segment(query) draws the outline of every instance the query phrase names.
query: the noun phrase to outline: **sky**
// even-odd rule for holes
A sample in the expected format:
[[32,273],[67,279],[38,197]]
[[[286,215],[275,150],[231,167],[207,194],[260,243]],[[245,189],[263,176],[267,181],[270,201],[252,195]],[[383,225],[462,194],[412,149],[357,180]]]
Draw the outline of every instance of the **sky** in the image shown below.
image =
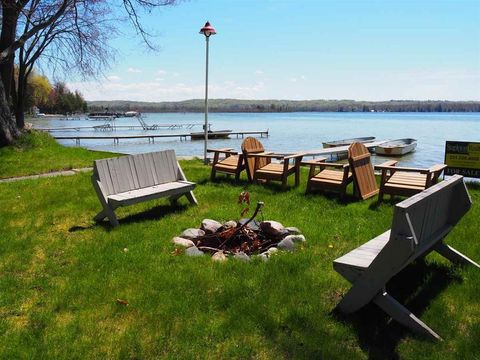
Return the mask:
[[189,0],[142,16],[145,27],[156,36],[152,39],[160,47],[158,52],[149,51],[126,25],[122,36],[112,39],[110,45],[119,52],[104,77],[94,80],[83,80],[70,74],[66,81],[70,89],[79,89],[87,100],[177,101],[204,97],[205,85],[205,38],[198,32],[208,19],[218,32],[210,38],[209,77],[209,98],[270,99],[288,99],[297,100],[320,99],[386,100],[397,99],[424,100],[480,100],[480,1],[456,0],[366,0],[362,1],[328,0]]

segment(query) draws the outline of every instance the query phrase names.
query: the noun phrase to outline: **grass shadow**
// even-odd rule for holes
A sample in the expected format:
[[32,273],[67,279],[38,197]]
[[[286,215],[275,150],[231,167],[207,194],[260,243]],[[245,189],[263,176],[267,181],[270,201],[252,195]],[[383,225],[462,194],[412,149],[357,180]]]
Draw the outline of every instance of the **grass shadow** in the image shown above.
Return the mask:
[[[449,267],[431,263],[427,263],[423,260],[418,260],[391,279],[387,285],[388,293],[418,317],[427,309],[432,301],[453,281],[462,281],[460,277],[451,271]],[[399,342],[407,336],[415,335],[411,330],[396,322],[374,304],[370,303],[354,314],[345,315],[336,308],[331,313],[339,321],[351,323],[357,332],[360,345],[364,351],[368,353],[369,359],[400,359],[397,349]]]
[[[180,213],[186,210],[190,205],[188,204],[179,204],[177,201],[176,203],[165,205],[159,205],[145,211],[143,211],[123,217],[118,219],[120,225],[124,224],[135,223],[146,221],[158,220],[168,215],[173,214]],[[92,229],[97,226],[100,226],[109,231],[113,229],[113,228],[108,219],[104,219],[103,221],[97,222],[89,226],[73,226],[67,231],[74,232]]]
[[397,203],[401,202],[404,198],[392,196],[391,196],[387,199],[383,199],[383,201],[379,201],[378,198],[369,205],[369,209],[372,210],[376,210],[383,204],[387,204],[391,206],[395,206]]

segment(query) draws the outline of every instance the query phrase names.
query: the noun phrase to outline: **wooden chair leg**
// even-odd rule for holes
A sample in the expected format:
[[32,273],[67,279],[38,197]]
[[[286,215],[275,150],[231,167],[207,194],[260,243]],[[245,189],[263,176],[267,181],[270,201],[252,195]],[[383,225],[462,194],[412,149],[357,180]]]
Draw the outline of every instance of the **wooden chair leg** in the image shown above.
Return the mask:
[[388,314],[394,319],[400,323],[408,327],[419,334],[426,336],[431,339],[436,340],[441,340],[441,337],[436,333],[401,304],[387,293],[388,292],[384,291],[376,296],[373,300],[380,308]]
[[198,205],[198,203],[195,196],[192,191],[185,193],[185,195],[191,204],[196,205]]
[[435,251],[452,262],[454,263],[466,265],[472,265],[476,267],[480,268],[480,265],[466,256],[459,252],[457,250],[442,242],[440,242],[435,246]]
[[211,176],[210,178],[212,182],[215,178],[216,174],[216,170],[214,166],[212,166]]
[[384,193],[382,189],[380,189],[378,196],[378,202],[382,202],[383,201]]
[[286,190],[287,188],[288,177],[286,176],[285,175],[282,179],[282,190]]

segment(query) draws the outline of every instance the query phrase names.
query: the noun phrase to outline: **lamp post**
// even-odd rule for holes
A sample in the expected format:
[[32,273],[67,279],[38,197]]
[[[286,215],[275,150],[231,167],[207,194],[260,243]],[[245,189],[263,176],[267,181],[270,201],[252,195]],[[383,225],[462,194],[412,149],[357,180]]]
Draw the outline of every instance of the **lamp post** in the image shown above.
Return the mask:
[[208,73],[209,51],[209,40],[210,36],[216,34],[214,27],[207,21],[201,29],[199,33],[204,35],[206,40],[206,66],[205,89],[205,115],[204,134],[205,138],[204,139],[204,163],[206,164],[208,163],[207,156],[208,131]]

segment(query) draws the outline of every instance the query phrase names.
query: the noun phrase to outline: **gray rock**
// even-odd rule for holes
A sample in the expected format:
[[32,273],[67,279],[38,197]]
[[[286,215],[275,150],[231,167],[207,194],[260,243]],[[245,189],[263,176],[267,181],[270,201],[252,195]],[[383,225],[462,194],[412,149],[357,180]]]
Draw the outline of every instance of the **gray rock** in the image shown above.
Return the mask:
[[277,253],[278,252],[278,248],[274,247],[269,248],[266,252],[269,255],[267,256],[271,256]]
[[284,240],[287,239],[288,239],[294,242],[294,243],[298,242],[302,242],[302,243],[306,242],[304,235],[289,235],[285,237]]
[[265,262],[267,262],[269,259],[268,255],[265,253],[261,253],[263,254],[258,255],[258,258]]
[[291,235],[300,235],[301,233],[301,231],[296,227],[286,227],[285,230],[287,230],[290,236]]
[[195,244],[192,240],[191,240],[179,237],[174,237],[172,240],[172,241],[175,245],[182,246],[186,248],[188,248],[196,245]]
[[227,261],[227,257],[226,256],[223,252],[224,251],[218,251],[213,255],[211,259],[214,261],[220,262],[224,262]]
[[202,222],[201,226],[201,230],[202,230],[207,234],[212,234],[216,232],[221,226],[222,228],[222,224],[217,221],[209,219],[204,219]]
[[231,220],[226,222],[225,222],[223,226],[225,229],[236,228],[237,226],[237,225],[236,221]]
[[277,244],[278,248],[284,250],[289,251],[293,251],[295,247],[294,242],[290,239],[287,238],[289,237],[286,237]]
[[235,253],[234,258],[238,260],[246,262],[250,261],[250,257],[246,254],[243,252],[237,252],[239,253]]
[[205,235],[205,233],[203,230],[194,228],[191,228],[184,230],[180,236],[180,237],[191,240],[196,239]]
[[275,221],[265,221],[260,223],[260,229],[266,234],[273,237],[277,237],[281,236],[285,234],[285,230],[284,226],[280,223]]
[[194,246],[187,248],[185,251],[186,255],[189,256],[196,257],[205,255],[204,254],[204,252],[200,250],[195,246]]

